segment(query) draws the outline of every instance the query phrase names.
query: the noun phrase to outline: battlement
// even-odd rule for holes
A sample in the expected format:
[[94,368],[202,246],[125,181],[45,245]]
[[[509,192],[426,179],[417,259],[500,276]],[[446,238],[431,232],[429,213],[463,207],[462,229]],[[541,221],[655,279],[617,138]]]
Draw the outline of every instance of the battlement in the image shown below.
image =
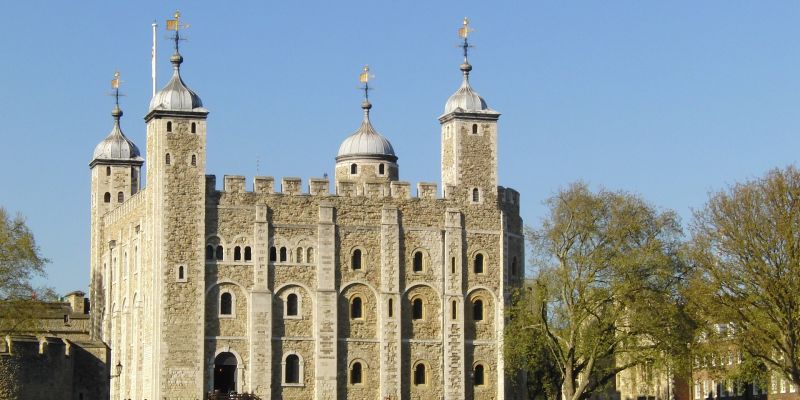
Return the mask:
[[126,200],[121,204],[107,213],[103,217],[103,221],[106,225],[110,225],[124,217],[141,206],[144,202],[146,198],[146,192],[147,188],[144,188]]

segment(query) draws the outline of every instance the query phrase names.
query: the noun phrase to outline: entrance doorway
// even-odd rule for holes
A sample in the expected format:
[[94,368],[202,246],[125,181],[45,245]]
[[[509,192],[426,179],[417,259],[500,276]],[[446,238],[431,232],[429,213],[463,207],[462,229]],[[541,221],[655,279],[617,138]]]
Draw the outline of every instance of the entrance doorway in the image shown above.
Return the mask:
[[236,379],[237,361],[235,356],[229,352],[222,352],[215,358],[214,373],[214,377],[213,381],[214,385],[214,391],[218,390],[222,393],[227,393],[236,391]]

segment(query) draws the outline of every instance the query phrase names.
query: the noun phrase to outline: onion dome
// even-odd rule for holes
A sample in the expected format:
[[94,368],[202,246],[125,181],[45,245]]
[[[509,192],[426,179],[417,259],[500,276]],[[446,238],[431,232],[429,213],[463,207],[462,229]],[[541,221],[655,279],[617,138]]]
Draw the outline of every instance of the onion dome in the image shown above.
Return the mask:
[[358,130],[344,140],[340,146],[336,160],[338,161],[359,158],[366,158],[383,159],[394,163],[397,159],[392,146],[389,141],[377,132],[372,125],[369,118],[369,112],[372,106],[369,101],[364,101],[361,106],[364,111],[364,117],[361,125]]
[[114,125],[109,135],[95,147],[92,161],[89,166],[101,161],[116,162],[131,162],[141,164],[144,160],[141,156],[138,147],[124,135],[120,127],[120,119],[123,113],[117,104],[112,112],[112,116],[115,120]]
[[463,80],[461,85],[458,89],[447,101],[445,107],[445,115],[454,112],[495,112],[488,107],[485,100],[470,86],[468,77],[472,67],[469,63],[465,62],[459,67],[463,73]]
[[177,52],[169,59],[173,65],[173,74],[170,80],[165,87],[155,94],[150,103],[149,110],[180,111],[206,111],[199,96],[185,85],[180,76],[180,65],[183,61],[183,57]]

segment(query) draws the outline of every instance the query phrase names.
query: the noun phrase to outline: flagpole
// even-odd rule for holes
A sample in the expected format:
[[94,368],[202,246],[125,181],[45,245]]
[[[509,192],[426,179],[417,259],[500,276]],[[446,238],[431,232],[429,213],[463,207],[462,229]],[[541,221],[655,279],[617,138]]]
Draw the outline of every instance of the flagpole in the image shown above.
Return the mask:
[[151,64],[152,74],[151,72],[152,78],[152,96],[154,97],[156,93],[156,61],[157,57],[156,36],[156,29],[157,25],[155,21],[152,24],[152,51]]

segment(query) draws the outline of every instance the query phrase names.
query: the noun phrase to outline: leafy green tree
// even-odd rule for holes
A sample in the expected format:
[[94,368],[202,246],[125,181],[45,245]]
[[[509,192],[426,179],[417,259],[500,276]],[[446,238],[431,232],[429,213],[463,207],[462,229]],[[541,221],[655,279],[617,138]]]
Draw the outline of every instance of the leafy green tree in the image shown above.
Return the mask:
[[[759,364],[800,386],[800,171],[791,166],[784,169],[775,169],[760,178],[734,185],[724,190],[712,194],[705,208],[695,213],[693,225],[690,258],[695,268],[691,304],[710,335],[703,339],[732,342],[750,361],[737,374],[753,375],[746,370],[760,372]],[[713,324],[727,324],[726,337],[713,337]],[[755,376],[751,381],[764,380]]]
[[44,267],[48,260],[41,255],[32,233],[21,216],[11,218],[3,207],[0,207],[0,301],[0,331],[4,332],[25,331],[33,329],[38,314],[45,309],[42,301],[52,296],[51,291],[44,289],[38,290],[31,285],[31,279],[35,276],[44,276]]
[[584,183],[575,183],[544,202],[550,210],[538,229],[528,231],[528,238],[534,253],[535,285],[540,297],[534,325],[544,333],[544,344],[558,369],[561,397],[565,400],[582,400],[605,390],[617,373],[645,363],[651,368],[667,363],[669,354],[679,354],[687,345],[680,338],[681,307],[678,298],[678,290],[685,272],[680,255],[682,233],[678,219],[673,212],[660,212],[640,198],[630,194],[603,190],[593,194]]

